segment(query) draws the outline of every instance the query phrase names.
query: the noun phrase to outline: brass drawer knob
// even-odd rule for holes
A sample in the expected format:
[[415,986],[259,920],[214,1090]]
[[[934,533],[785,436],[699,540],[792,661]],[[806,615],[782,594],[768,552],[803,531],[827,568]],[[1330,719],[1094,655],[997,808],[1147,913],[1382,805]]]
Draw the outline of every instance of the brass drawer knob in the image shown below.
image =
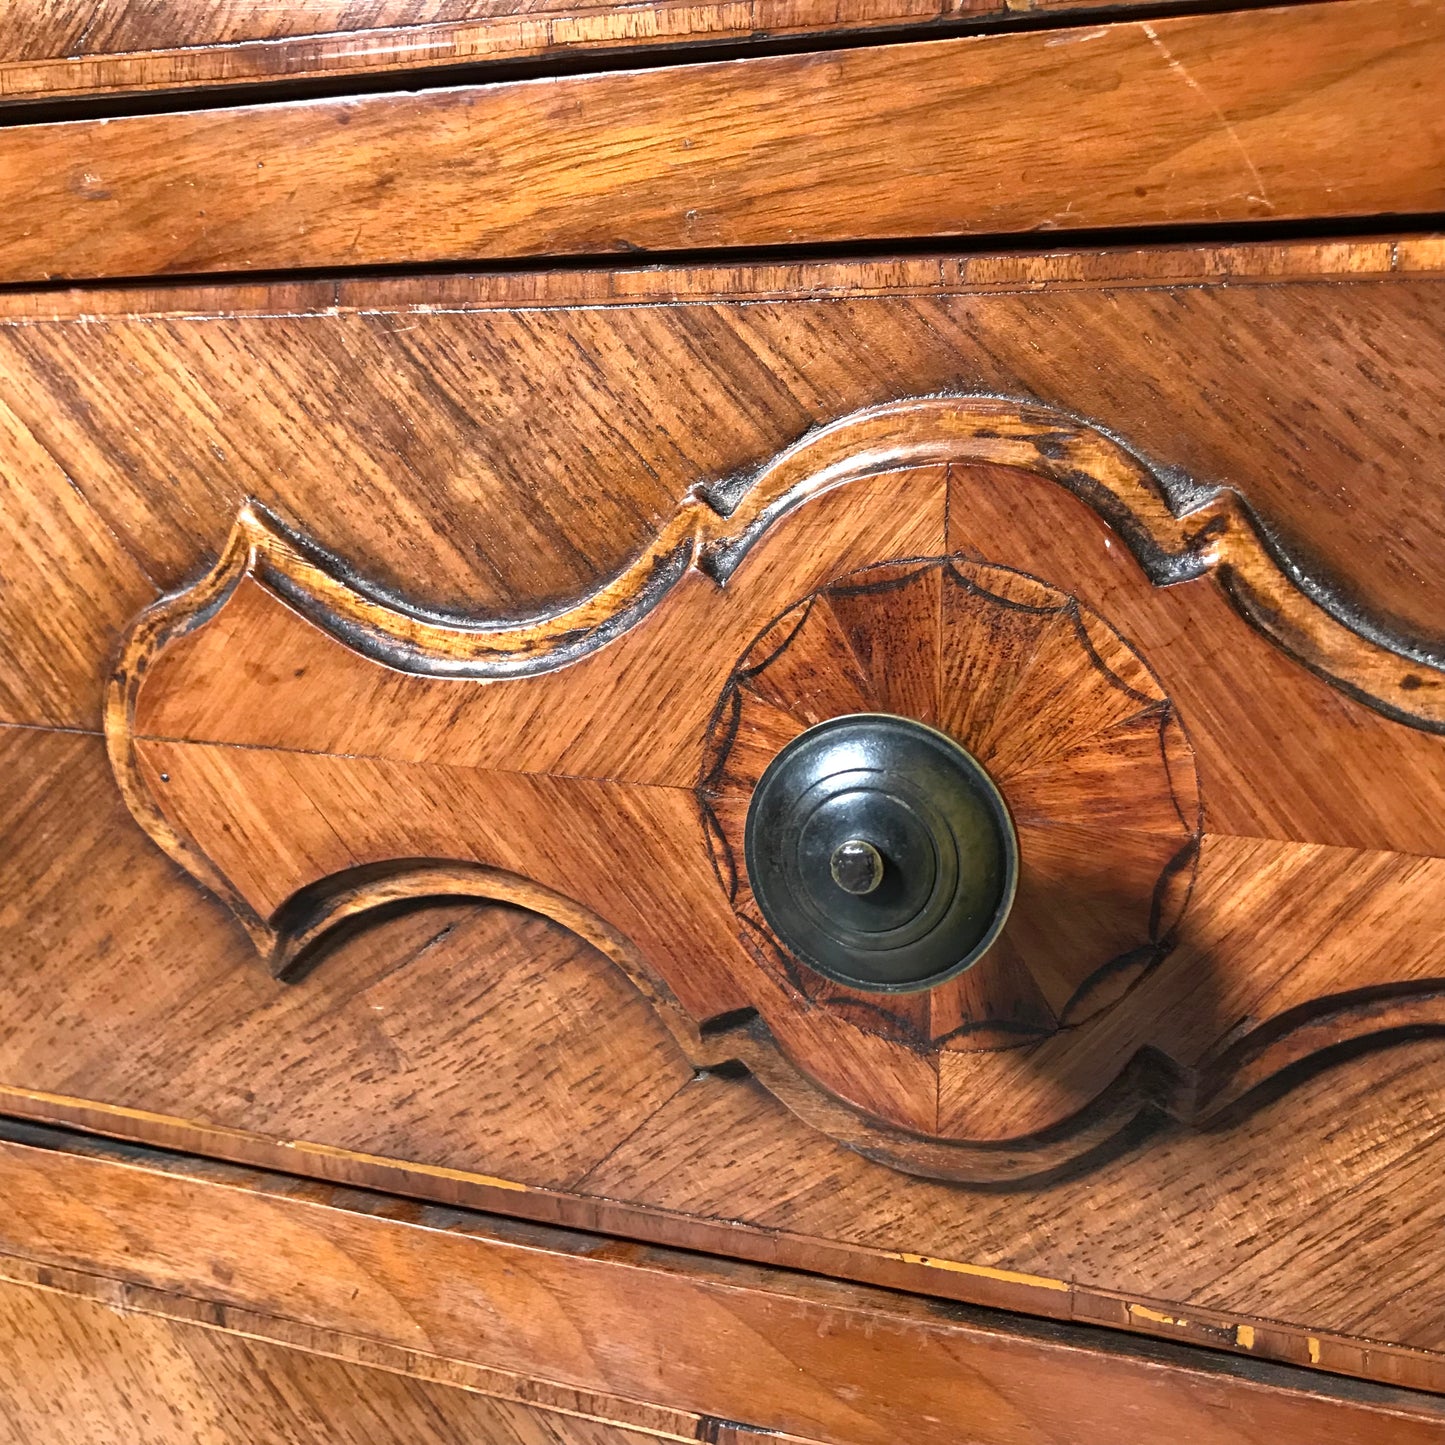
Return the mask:
[[897,992],[927,989],[963,971],[981,958],[1003,927],[1013,900],[1018,870],[1018,844],[1006,805],[982,766],[951,738],[915,720],[886,714],[852,714],[813,727],[780,751],[759,780],[747,816],[745,850],[750,885],[767,922],[790,949],[825,976],[858,989]]

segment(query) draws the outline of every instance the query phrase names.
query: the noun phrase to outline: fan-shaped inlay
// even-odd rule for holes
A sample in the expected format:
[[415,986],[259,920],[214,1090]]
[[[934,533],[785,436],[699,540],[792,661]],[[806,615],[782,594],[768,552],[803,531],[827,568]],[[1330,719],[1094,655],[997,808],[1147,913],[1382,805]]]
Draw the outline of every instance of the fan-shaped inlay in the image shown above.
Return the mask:
[[[1104,621],[1070,595],[1024,572],[960,557],[881,564],[850,575],[797,603],[769,624],[739,661],[720,699],[698,788],[717,872],[733,903],[742,937],[760,963],[809,1000],[826,1004],[862,1028],[925,1048],[992,1049],[1025,1043],[1086,1019],[1117,999],[1169,951],[1192,884],[1201,828],[1199,790],[1192,750],[1170,700],[1137,652]],[[884,998],[830,982],[791,955],[768,928],[752,894],[743,863],[748,800],[772,757],[807,728],[841,714],[870,712],[911,716],[957,739],[986,769],[1008,803],[1020,841],[1017,903],[998,941],[973,969],[923,994]]]

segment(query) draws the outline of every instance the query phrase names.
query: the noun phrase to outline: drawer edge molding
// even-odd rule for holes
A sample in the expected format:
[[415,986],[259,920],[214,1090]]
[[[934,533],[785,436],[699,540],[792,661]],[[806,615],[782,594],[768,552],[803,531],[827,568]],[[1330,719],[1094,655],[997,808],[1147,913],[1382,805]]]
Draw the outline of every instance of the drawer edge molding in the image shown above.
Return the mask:
[[[1154,227],[1430,217],[1445,209],[1445,134],[1436,79],[1445,60],[1445,9],[1435,0],[1336,0],[1332,2],[936,40],[421,91],[0,127],[0,283],[472,264],[482,260],[673,253]],[[1380,136],[1409,135],[1410,146],[1380,145]]]
[[[364,20],[299,13],[219,15],[189,11],[174,18],[135,6],[117,16],[98,48],[81,21],[69,35],[45,27],[32,37],[21,20],[0,61],[0,104],[126,96],[166,91],[183,93],[306,81],[374,88],[399,72],[424,72],[529,60],[538,65],[558,65],[582,56],[636,55],[639,64],[658,54],[678,61],[700,46],[750,46],[783,40],[820,46],[906,28],[926,36],[942,27],[985,26],[1013,21],[1021,10],[1030,19],[1117,7],[1104,0],[1030,0],[1026,6],[994,0],[763,0],[743,9],[724,0],[656,0],[622,8],[563,2],[545,8],[474,5],[447,20],[415,21],[406,5],[375,7]],[[1152,14],[1162,7],[1153,0],[1128,0]],[[1164,0],[1169,9],[1187,9],[1188,0]]]
[[[27,1207],[8,1211],[0,1231],[0,1286],[15,1297],[98,1302],[123,1322],[169,1321],[224,1338],[251,1339],[560,1412],[656,1429],[669,1440],[823,1440],[871,1445],[904,1438],[931,1445],[958,1440],[1114,1442],[1118,1412],[1126,1406],[1147,1435],[1221,1445],[1237,1440],[1240,1419],[1269,1439],[1433,1441],[1441,1437],[1442,1403],[1430,1395],[1276,1365],[1258,1352],[1277,1334],[1262,1321],[1202,1335],[1203,1351],[1101,1331],[1082,1290],[1061,1296],[1081,1306],[1068,1322],[1047,1322],[779,1269],[432,1205],[409,1206],[334,1184],[306,1187],[275,1173],[211,1164],[22,1126],[0,1142],[0,1179]],[[1303,1347],[1324,1371],[1353,1353],[1384,1353],[1378,1343],[1310,1336]],[[1437,1387],[1436,1356],[1397,1352],[1406,1378]],[[1191,1323],[1140,1303],[1119,1322],[1167,1329]],[[900,1390],[898,1360],[907,1358],[917,1382]],[[730,1345],[719,1365],[718,1338]]]

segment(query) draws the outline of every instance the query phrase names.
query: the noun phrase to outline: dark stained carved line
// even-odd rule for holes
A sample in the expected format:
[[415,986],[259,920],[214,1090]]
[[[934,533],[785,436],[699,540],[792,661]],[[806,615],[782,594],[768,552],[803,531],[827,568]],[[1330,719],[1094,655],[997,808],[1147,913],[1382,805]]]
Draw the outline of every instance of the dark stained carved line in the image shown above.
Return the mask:
[[[1179,728],[1188,742],[1187,730],[1172,701],[1166,699],[1160,707],[1158,734],[1159,749],[1166,770],[1174,783],[1168,739],[1171,722]],[[1171,788],[1171,796],[1182,825],[1193,833],[1196,841],[1204,835],[1205,811],[1202,791],[1195,790],[1195,815],[1192,819],[1185,817],[1179,802],[1177,791]]]
[[[1445,671],[1432,662],[1419,661],[1415,671],[1404,671],[1397,683],[1398,691],[1407,704],[1420,692],[1418,708],[1382,697],[1329,667],[1305,650],[1286,649],[1294,659],[1314,674],[1356,701],[1397,722],[1433,733],[1445,733]],[[1232,567],[1220,566],[1213,575],[1237,612],[1256,629],[1273,638],[1279,613],[1267,604],[1259,592]],[[1367,632],[1355,632],[1363,645],[1385,649],[1388,645],[1374,640]],[[1396,655],[1406,659],[1410,655],[1400,651]],[[1354,623],[1340,623],[1353,629]]]
[[[807,621],[816,602],[815,594],[797,609],[799,615],[787,634],[765,658],[740,671],[738,675],[740,680],[750,679],[768,667],[789,648]],[[748,646],[746,651],[749,655],[753,648],[782,618],[775,618],[762,629]]]
[[912,568],[898,575],[867,582],[850,582],[846,577],[826,585],[821,591],[824,596],[850,597],[879,595],[902,590],[909,586],[922,574],[938,566],[940,558],[933,556],[890,559],[887,564],[890,569]]
[[[719,699],[708,725],[707,734],[709,751],[706,757],[697,790],[700,798],[714,796],[717,784],[723,776],[731,749],[738,729],[741,704],[738,688],[734,686],[725,690]],[[726,710],[729,714],[726,726],[719,734],[718,727]]]
[[1187,1119],[1220,1116],[1271,1082],[1326,1067],[1334,1056],[1445,1032],[1445,952],[1442,948],[1440,975],[1369,986],[1316,998],[1288,1010],[1234,1038],[1197,1068],[1197,1098],[1192,1109],[1176,1101],[1176,1116]]
[[992,591],[973,579],[960,572],[955,564],[955,560],[964,554],[955,554],[945,560],[946,564],[944,571],[946,578],[963,590],[994,605],[1006,610],[1039,616],[1060,615],[1069,610],[1069,603],[1051,606],[1027,603],[1016,599],[1008,598]]
[[[562,667],[600,648],[645,617],[690,569],[725,585],[761,536],[810,499],[852,481],[915,467],[974,462],[1026,469],[1067,487],[1121,534],[1153,583],[1163,586],[1214,571],[1241,613],[1277,645],[1350,695],[1409,726],[1445,733],[1445,670],[1429,658],[1346,616],[1342,605],[1307,591],[1236,492],[1215,490],[1181,517],[1168,500],[1182,486],[1102,428],[1050,407],[1015,399],[969,396],[911,399],[865,410],[809,433],[723,499],[696,487],[634,561],[584,599],[541,616],[481,620],[420,609],[359,581],[336,559],[252,503],[245,507],[211,577],[184,595],[155,604],[162,616],[180,607],[195,614],[202,598],[224,601],[222,578],[249,571],[314,623],[360,654],[409,673],[454,678],[516,678]],[[145,647],[133,636],[125,653],[133,661]]]
[[[1072,624],[1081,645],[1090,657],[1096,669],[1110,680],[1112,684],[1131,698],[1146,706],[1158,705],[1161,699],[1156,696],[1139,691],[1120,677],[1101,657],[1085,625],[1078,602],[1075,598],[1065,610]],[[1129,651],[1143,663],[1136,650],[1130,646]]]
[[706,794],[699,790],[698,797],[699,810],[710,863],[716,879],[730,903],[735,903],[738,889],[738,871],[732,848],[717,818],[716,813]]
[[[1058,1019],[1060,1030],[1080,1027],[1075,1015],[1084,1002],[1104,981],[1132,968],[1137,968],[1141,976],[1163,960],[1173,947],[1156,939],[1152,942],[1134,947],[1105,962],[1086,978],[1059,1010]],[[1178,862],[1180,855],[1176,855],[1155,885],[1150,917],[1151,937],[1157,933],[1159,897],[1170,876],[1168,869]],[[1180,850],[1188,862],[1187,850]]]

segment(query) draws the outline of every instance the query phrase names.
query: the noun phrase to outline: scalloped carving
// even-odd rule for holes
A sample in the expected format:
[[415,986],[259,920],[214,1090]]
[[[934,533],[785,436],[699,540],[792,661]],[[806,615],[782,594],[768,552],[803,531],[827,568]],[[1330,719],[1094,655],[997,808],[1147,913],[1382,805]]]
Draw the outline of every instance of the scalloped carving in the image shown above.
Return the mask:
[[[1419,954],[1445,861],[1433,830],[1445,797],[1445,674],[1408,650],[1364,635],[1298,586],[1237,494],[1222,490],[1177,516],[1160,475],[1105,431],[1034,403],[946,397],[873,408],[808,436],[742,483],[694,489],[642,556],[586,599],[536,618],[479,621],[426,613],[359,583],[331,556],[255,507],[245,507],[214,569],[136,620],[111,684],[105,729],[113,767],[134,817],[160,846],[230,905],[273,970],[294,975],[337,923],[402,899],[447,894],[506,899],[547,914],[596,943],[653,1000],[696,1065],[738,1058],[800,1115],[851,1146],[914,1172],[980,1180],[1039,1173],[1098,1146],[1146,1109],[1199,1119],[1267,1078],[1352,1038],[1388,1037],[1439,1012],[1439,961]],[[1108,872],[1128,928],[1104,930],[1072,956],[1037,899],[956,997],[931,999],[886,1023],[762,946],[737,879],[735,835],[749,779],[812,711],[838,712],[849,689],[952,729],[1006,773],[1029,724],[1060,718],[1004,792],[1041,810],[1040,834],[1073,871],[1113,833]],[[1109,577],[1108,623],[1074,594],[1097,558],[1023,566],[1040,544],[1004,494],[1021,471],[1056,485],[1085,505],[1045,550],[1121,537],[1138,567]],[[1261,755],[1235,756],[1251,687],[1322,756],[1346,761],[1333,798],[1292,805]],[[1426,796],[1402,831],[1357,815],[1373,769]],[[1068,707],[1103,707],[1109,718],[1048,774]],[[995,519],[984,555],[953,555],[961,501]],[[1004,673],[1023,655],[1050,672],[1057,694],[1028,706]],[[1124,849],[1128,818],[1165,818],[1150,849]],[[829,700],[801,700],[785,657],[803,658]],[[1410,922],[1415,953],[1389,948],[1391,906]],[[1336,879],[1372,875],[1369,910]],[[1238,829],[1257,774],[1259,821]],[[1181,661],[1211,645],[1219,673]],[[1276,645],[1261,650],[1238,616]]]
[[[1012,1048],[1085,1023],[1122,996],[1168,954],[1192,886],[1203,825],[1195,758],[1170,700],[1141,657],[1102,619],[1064,592],[1024,573],[959,557],[872,567],[840,579],[781,614],[740,660],[720,700],[698,789],[714,865],[755,956],[801,997],[826,1005],[867,1032],[901,1040],[917,1051]],[[980,760],[1008,800],[1020,841],[1022,868],[1017,905],[998,943],[967,973],[919,996],[863,993],[825,979],[779,947],[757,907],[741,864],[747,806],[773,751],[809,726],[857,710],[905,714],[950,734]],[[748,745],[762,733],[766,747]]]

